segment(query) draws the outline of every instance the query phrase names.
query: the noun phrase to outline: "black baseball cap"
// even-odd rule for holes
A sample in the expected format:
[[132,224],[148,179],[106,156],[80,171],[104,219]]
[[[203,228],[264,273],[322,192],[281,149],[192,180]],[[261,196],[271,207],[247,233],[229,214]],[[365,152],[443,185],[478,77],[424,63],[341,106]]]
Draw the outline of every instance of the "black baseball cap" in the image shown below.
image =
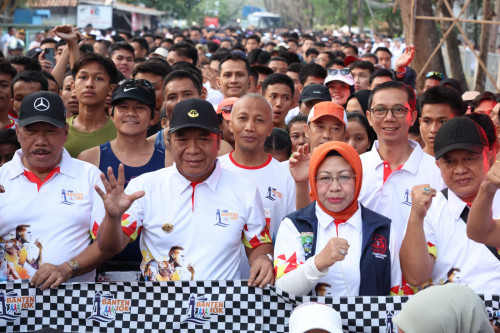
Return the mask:
[[205,129],[211,132],[218,134],[220,133],[219,121],[215,110],[211,103],[204,100],[192,98],[177,103],[173,110],[170,122],[170,127],[169,134],[181,129],[189,127],[195,127]]
[[154,86],[149,81],[142,79],[136,79],[133,78],[129,79],[125,79],[119,82],[114,91],[113,91],[111,104],[114,106],[120,101],[125,99],[129,99],[136,100],[145,104],[149,106],[152,112],[154,112],[156,105],[156,96],[154,90]]
[[466,117],[456,117],[447,121],[438,131],[435,138],[434,145],[435,158],[437,160],[449,151],[457,149],[465,149],[477,153],[481,153],[485,147],[488,147],[488,141],[484,130],[475,122],[471,119]]
[[20,108],[18,120],[18,126],[23,127],[36,122],[46,122],[58,127],[63,128],[66,126],[66,121],[65,108],[61,97],[57,94],[47,91],[42,91],[28,94],[23,100]]
[[306,86],[305,86],[302,91],[300,95],[299,101],[303,103],[307,102],[311,100],[331,101],[331,95],[327,87],[323,85],[315,84],[310,84]]

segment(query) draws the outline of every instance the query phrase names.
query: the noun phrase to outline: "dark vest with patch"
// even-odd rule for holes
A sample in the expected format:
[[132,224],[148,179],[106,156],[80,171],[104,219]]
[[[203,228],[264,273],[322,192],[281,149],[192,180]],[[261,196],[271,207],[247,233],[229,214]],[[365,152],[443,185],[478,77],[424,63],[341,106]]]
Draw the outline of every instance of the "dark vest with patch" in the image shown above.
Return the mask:
[[[391,282],[391,263],[389,245],[391,220],[360,205],[361,209],[362,227],[362,246],[360,262],[360,281],[359,296],[386,296],[390,294]],[[313,233],[312,247],[309,252],[306,252],[306,260],[314,255],[316,251],[316,247],[318,222],[315,212],[316,200],[303,209],[296,211],[287,216],[293,223],[300,233]]]

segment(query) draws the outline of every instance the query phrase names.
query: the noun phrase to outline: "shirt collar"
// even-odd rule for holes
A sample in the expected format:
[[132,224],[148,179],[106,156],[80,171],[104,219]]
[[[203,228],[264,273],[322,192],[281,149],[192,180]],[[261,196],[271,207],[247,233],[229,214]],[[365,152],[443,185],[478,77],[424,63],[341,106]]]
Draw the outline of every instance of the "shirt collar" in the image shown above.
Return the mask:
[[[315,210],[316,216],[318,220],[318,224],[325,230],[329,228],[335,228],[334,219],[329,215],[321,209],[321,208],[316,201]],[[358,208],[354,214],[345,223],[353,226],[357,231],[361,233],[362,231],[361,211],[360,206],[358,201]]]
[[[401,170],[405,170],[413,174],[416,174],[423,154],[423,150],[418,143],[414,141],[409,139],[408,142],[410,146],[413,150],[408,159],[404,164]],[[378,152],[379,148],[379,142],[377,139],[374,143],[374,149],[375,147],[373,163],[377,168],[383,165],[384,161]],[[372,151],[374,150],[372,147]]]
[[[59,164],[54,167],[60,166],[60,173],[71,177],[76,179],[76,169],[74,166],[74,161],[65,148],[63,148],[62,153],[62,158]],[[11,162],[13,166],[10,168],[10,172],[9,179],[14,179],[20,175],[24,174],[25,167],[22,161],[23,154],[22,149],[18,149],[14,155]]]
[[[175,163],[171,166],[174,168],[174,175],[173,179],[174,183],[174,188],[176,188],[178,194],[182,194],[186,190],[191,188],[191,182],[187,179],[179,172]],[[214,193],[215,191],[222,172],[222,168],[218,159],[216,159],[215,164],[215,168],[209,177],[199,185],[206,184]]]
[[463,211],[466,206],[466,202],[459,198],[454,192],[449,189],[448,190],[448,208],[452,216],[455,220],[458,220]]

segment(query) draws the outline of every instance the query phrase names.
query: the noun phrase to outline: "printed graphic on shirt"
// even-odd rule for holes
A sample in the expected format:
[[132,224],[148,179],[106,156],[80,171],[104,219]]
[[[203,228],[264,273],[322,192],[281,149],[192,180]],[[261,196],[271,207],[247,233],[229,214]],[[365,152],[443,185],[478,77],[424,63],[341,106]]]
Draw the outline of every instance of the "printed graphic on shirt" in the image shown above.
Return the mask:
[[61,197],[62,201],[60,203],[62,204],[71,205],[75,204],[76,201],[80,201],[83,200],[83,193],[76,193],[72,190],[64,189],[62,189]]
[[273,187],[269,186],[267,191],[267,195],[264,197],[272,201],[276,201],[274,200],[279,199],[282,197],[282,193],[276,190],[276,188],[271,188]]
[[332,295],[331,288],[332,290],[332,285],[327,283],[321,282],[319,282],[315,287],[315,295],[318,296],[325,296]]
[[375,257],[381,259],[386,259],[387,255],[386,253],[387,247],[387,243],[386,238],[382,236],[377,234],[373,234],[371,241],[372,241],[372,252]]
[[231,212],[226,209],[217,209],[216,214],[216,219],[215,217],[216,222],[215,225],[218,226],[225,227],[229,226],[231,222],[234,222],[238,220],[238,213],[236,212]]
[[42,264],[43,242],[33,235],[30,229],[30,225],[17,225],[15,234],[10,234],[4,239],[0,239],[0,281],[11,281],[21,279],[30,279],[36,272]]
[[179,246],[174,246],[169,249],[168,258],[165,257],[159,261],[154,258],[148,250],[142,250],[143,260],[141,264],[141,268],[145,281],[170,281],[189,280],[193,280],[195,273],[194,266],[191,262],[186,264],[185,252],[183,247]]
[[[244,231],[242,237],[242,241],[245,246],[245,247],[254,249],[263,244],[272,243],[272,242],[269,231],[269,226],[266,222],[266,226],[265,226],[260,234],[261,235],[255,235],[252,239],[248,240]],[[243,229],[248,232],[248,228],[246,224]]]
[[280,278],[281,277],[285,274],[297,268],[301,265],[305,263],[303,262],[297,262],[297,256],[295,251],[288,259],[284,254],[277,256],[274,263],[275,267],[275,271],[276,279]]
[[118,313],[130,313],[131,300],[127,299],[115,299],[114,295],[110,293],[100,295],[102,294],[97,293],[94,297],[92,315],[86,319],[89,320],[107,323],[115,320],[115,315]]
[[404,204],[408,206],[410,206],[412,205],[411,198],[411,191],[408,189],[407,188],[404,195],[404,199],[402,203],[403,204]]
[[306,255],[311,252],[313,244],[313,240],[314,234],[313,232],[302,232],[301,235],[301,243],[305,253],[306,253]]

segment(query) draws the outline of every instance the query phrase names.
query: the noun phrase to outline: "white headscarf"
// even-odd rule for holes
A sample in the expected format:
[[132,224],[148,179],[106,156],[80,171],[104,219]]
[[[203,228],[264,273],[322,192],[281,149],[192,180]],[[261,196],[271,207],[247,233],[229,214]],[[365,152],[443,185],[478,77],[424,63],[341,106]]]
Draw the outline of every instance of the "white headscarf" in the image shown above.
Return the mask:
[[457,333],[466,333],[493,332],[493,329],[489,321],[483,301],[469,288],[463,285],[450,283],[445,285],[430,287],[418,293],[410,298],[403,307],[402,311],[392,319],[396,326],[406,333],[419,333],[423,332],[444,333],[456,332]]

